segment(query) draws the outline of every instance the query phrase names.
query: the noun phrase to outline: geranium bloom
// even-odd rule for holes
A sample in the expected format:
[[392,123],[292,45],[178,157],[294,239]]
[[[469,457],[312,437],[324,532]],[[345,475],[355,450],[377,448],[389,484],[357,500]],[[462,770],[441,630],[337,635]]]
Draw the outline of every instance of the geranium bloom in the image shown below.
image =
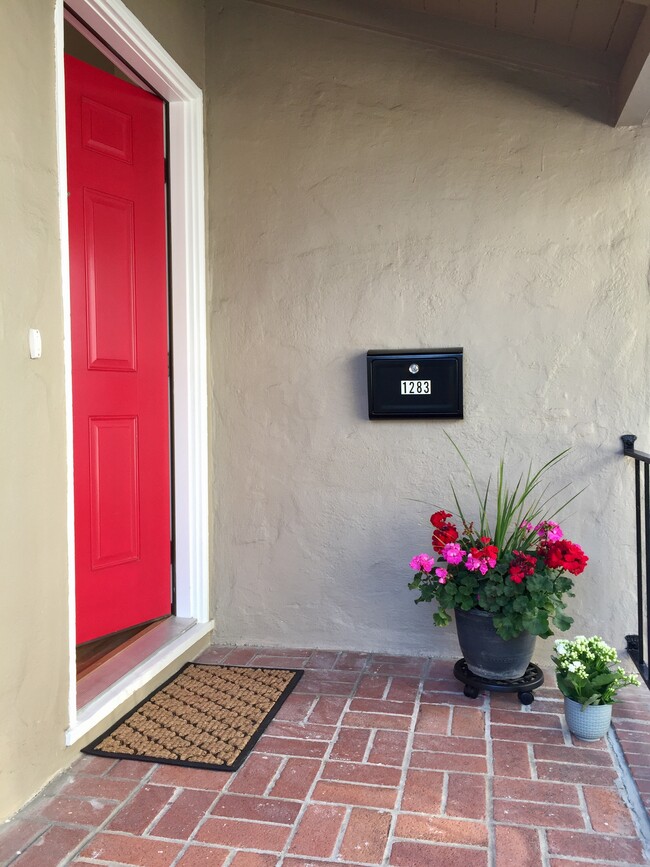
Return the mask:
[[468,555],[467,560],[471,562],[472,565],[467,567],[470,572],[476,572],[477,568],[482,575],[487,575],[489,567],[487,561],[480,557],[476,557],[473,553]]
[[[471,552],[472,556],[480,560],[485,561],[490,568],[495,568],[498,556],[498,547],[494,545],[488,544],[482,549],[471,548]],[[483,575],[486,573],[481,570]]]
[[430,520],[435,529],[432,538],[433,549],[439,554],[445,545],[454,542],[458,539],[458,532],[455,526],[446,520],[452,514],[444,511],[438,511],[431,516]]
[[466,511],[452,482],[453,500],[448,501],[455,513],[439,507],[430,516],[434,565],[425,559],[426,575],[420,558],[414,560],[412,565],[419,570],[408,584],[410,588],[420,592],[416,602],[437,602],[433,617],[436,625],[445,626],[450,622],[452,609],[485,611],[493,616],[493,624],[499,638],[508,640],[526,631],[545,637],[553,634],[553,626],[565,631],[573,621],[565,614],[563,597],[573,595],[574,576],[584,569],[587,559],[581,549],[564,539],[562,528],[554,520],[566,505],[553,500],[564,488],[549,496],[547,486],[539,487],[542,476],[562,459],[568,450],[564,450],[544,463],[535,471],[531,463],[527,471],[518,475],[513,486],[507,482],[504,457],[499,461],[498,474],[491,474],[483,491],[478,486],[470,466],[460,450],[451,440],[466,468],[477,499],[478,517]]
[[431,515],[430,522],[434,527],[439,529],[445,526],[447,522],[446,519],[452,516],[452,513],[449,513],[443,510],[441,510]]
[[536,563],[536,557],[528,555],[520,551],[513,551],[514,558],[511,563],[509,569],[509,576],[512,581],[518,584],[522,583],[524,578],[534,574]]
[[547,521],[538,525],[535,529],[539,537],[549,542],[554,542],[562,540],[564,535],[562,529],[556,522],[551,521]]
[[434,558],[422,553],[413,558],[410,563],[410,568],[416,571],[423,571],[430,574],[435,564],[435,558]]
[[438,578],[440,584],[446,584],[449,574],[447,569],[441,567],[435,568],[435,574]]
[[449,543],[444,545],[441,551],[441,555],[446,562],[450,564],[456,565],[462,562],[465,554],[460,545],[456,543]]
[[546,565],[550,568],[565,570],[576,576],[583,572],[589,559],[578,545],[567,540],[561,540],[552,542],[544,547],[543,554]]

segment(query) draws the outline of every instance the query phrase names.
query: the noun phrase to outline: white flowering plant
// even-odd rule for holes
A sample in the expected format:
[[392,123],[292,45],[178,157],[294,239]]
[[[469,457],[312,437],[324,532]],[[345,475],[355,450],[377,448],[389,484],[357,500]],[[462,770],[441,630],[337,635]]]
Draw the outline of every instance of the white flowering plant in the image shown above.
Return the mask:
[[630,674],[623,669],[615,649],[607,644],[598,636],[589,637],[578,636],[573,640],[556,640],[552,660],[555,665],[558,686],[563,695],[581,704],[583,708],[592,705],[606,705],[615,703],[617,692],[623,687],[629,685],[640,685],[639,678],[634,674]]

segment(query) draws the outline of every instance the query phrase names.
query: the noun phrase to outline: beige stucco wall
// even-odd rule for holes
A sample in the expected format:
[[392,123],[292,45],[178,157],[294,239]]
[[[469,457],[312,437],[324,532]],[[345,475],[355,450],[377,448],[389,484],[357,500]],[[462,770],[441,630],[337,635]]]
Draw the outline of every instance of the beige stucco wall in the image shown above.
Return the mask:
[[[573,447],[555,483],[589,487],[572,508],[565,529],[592,557],[570,609],[579,631],[598,632],[621,647],[624,633],[633,630],[632,467],[621,458],[620,433],[638,432],[641,446],[650,447],[648,375],[649,129],[613,129],[591,118],[603,114],[604,96],[589,88],[502,70],[409,42],[237,1],[209,9],[207,59],[212,273],[211,330],[215,515],[213,545],[215,613],[220,640],[255,644],[367,649],[441,655],[456,652],[453,629],[433,631],[430,608],[415,605],[407,585],[411,555],[429,549],[431,507],[450,506],[449,472],[462,484],[461,467],[443,433],[451,433],[483,479],[496,464],[506,438],[514,468]],[[465,420],[461,422],[368,422],[364,354],[370,348],[457,346],[465,347]]]
[[[0,450],[3,623],[0,662],[0,818],[9,815],[76,754],[64,748],[68,692],[68,581],[66,509],[66,460],[63,335],[55,112],[54,0],[3,0],[0,15],[0,111],[3,133],[0,140],[0,236],[3,240],[0,261],[0,362],[3,410],[0,416]],[[128,4],[199,85],[203,85],[203,0],[129,0]],[[27,337],[30,326],[41,329],[44,351],[41,360],[29,360]]]
[[[0,231],[3,252],[0,262],[0,361],[3,407],[0,419],[0,451],[3,609],[5,613],[0,666],[0,705],[3,709],[0,741],[0,816],[8,812],[58,768],[66,719],[68,681],[67,642],[68,603],[67,568],[65,418],[54,91],[53,3],[40,0],[9,0],[3,4],[0,34],[0,113],[4,130],[0,140]],[[27,340],[30,326],[42,329],[43,358],[30,361]]]
[[[217,638],[229,642],[359,648],[441,654],[456,652],[452,632],[433,632],[428,609],[414,606],[406,586],[408,558],[427,546],[429,506],[449,503],[448,470],[456,465],[442,429],[450,430],[477,467],[495,460],[507,434],[513,457],[541,459],[571,443],[566,477],[589,486],[567,526],[593,559],[573,608],[579,628],[619,642],[633,604],[621,582],[631,568],[630,469],[618,455],[620,432],[647,430],[648,130],[612,130],[588,118],[603,110],[599,95],[586,89],[556,92],[554,83],[496,70],[402,41],[228,0],[210,6],[207,34],[209,77],[211,426],[213,521],[212,558]],[[0,670],[0,818],[12,812],[74,756],[63,747],[68,687],[65,420],[54,100],[54,0],[3,0],[0,34],[0,190],[0,285],[0,352],[4,410],[0,421],[5,622]],[[369,423],[365,416],[365,350],[370,348],[456,344],[466,351],[466,420],[454,423]],[[200,86],[204,75],[204,13],[202,0],[129,0],[128,4]],[[42,329],[43,359],[28,360],[27,328]]]

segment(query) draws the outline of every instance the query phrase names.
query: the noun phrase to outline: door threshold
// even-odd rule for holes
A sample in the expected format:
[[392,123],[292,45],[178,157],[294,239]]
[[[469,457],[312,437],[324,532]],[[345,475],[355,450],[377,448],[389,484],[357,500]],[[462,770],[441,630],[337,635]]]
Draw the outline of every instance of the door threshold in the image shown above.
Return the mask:
[[192,618],[170,617],[154,626],[78,681],[77,686],[77,712],[66,733],[66,745],[73,744],[112,714],[139,690],[148,685],[156,676],[186,653],[190,652],[193,646],[210,634],[213,628],[213,622],[198,623]]
[[162,620],[171,617],[167,614],[166,618],[161,618],[120,631],[83,644],[76,647],[76,659],[77,685],[93,671],[121,652],[128,646],[132,644],[146,632],[155,628]]

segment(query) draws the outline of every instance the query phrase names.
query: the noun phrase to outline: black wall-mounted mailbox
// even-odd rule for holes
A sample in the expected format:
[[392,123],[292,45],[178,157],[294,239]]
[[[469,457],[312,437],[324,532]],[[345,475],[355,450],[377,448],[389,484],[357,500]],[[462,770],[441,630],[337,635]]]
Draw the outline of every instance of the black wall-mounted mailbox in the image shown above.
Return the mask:
[[370,419],[404,418],[463,418],[463,348],[445,349],[403,350],[371,350],[367,353],[368,401]]

